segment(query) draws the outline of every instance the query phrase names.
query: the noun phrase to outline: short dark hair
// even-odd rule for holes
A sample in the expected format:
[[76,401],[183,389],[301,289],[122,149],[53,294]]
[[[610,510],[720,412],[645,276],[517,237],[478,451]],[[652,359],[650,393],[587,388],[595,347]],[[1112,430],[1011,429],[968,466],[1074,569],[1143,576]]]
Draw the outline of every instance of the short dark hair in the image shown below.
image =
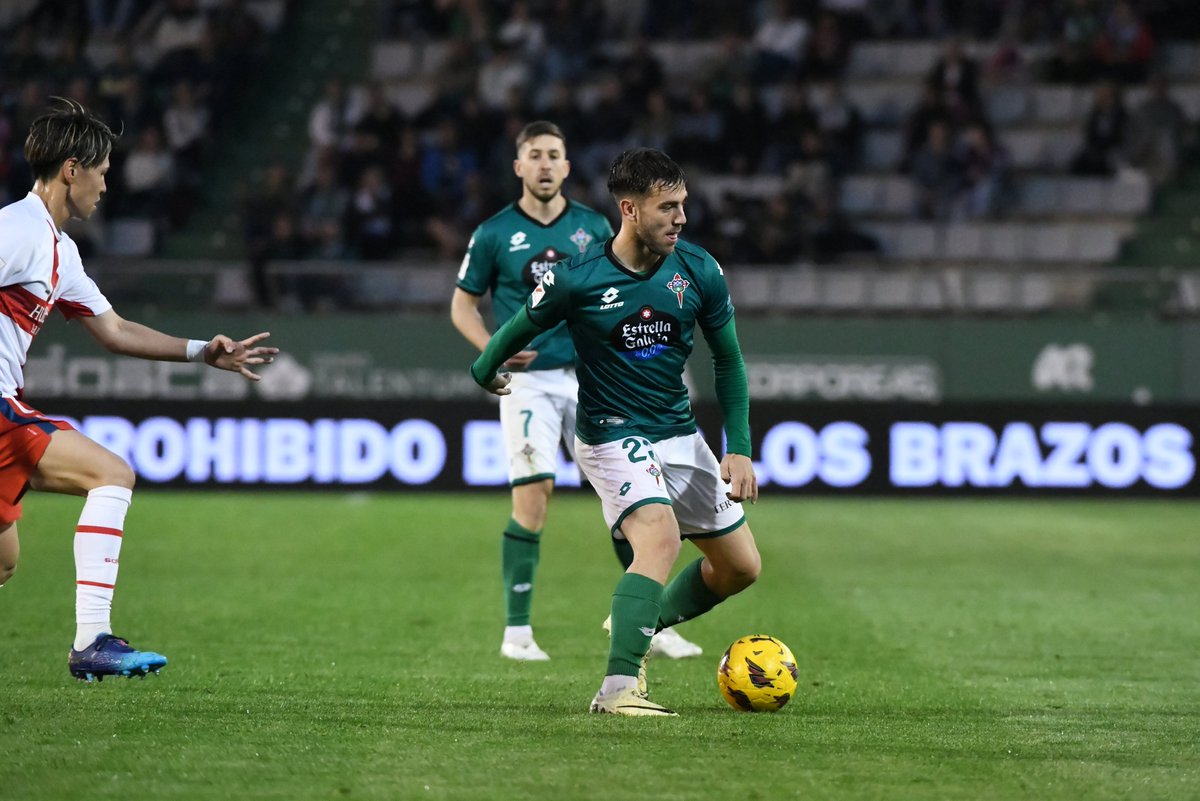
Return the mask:
[[560,128],[554,123],[543,119],[526,124],[517,135],[515,142],[518,151],[528,141],[538,136],[545,135],[550,135],[558,138],[562,141],[565,149],[566,141],[565,136]]
[[53,97],[58,104],[32,122],[24,147],[25,156],[32,169],[35,179],[44,180],[51,178],[64,162],[74,157],[83,168],[92,168],[101,164],[109,155],[119,136],[108,125],[77,102],[66,98]]
[[610,169],[607,184],[609,191],[616,200],[626,196],[646,197],[657,189],[672,189],[686,186],[686,176],[682,168],[662,151],[652,148],[636,148],[622,153],[615,159]]

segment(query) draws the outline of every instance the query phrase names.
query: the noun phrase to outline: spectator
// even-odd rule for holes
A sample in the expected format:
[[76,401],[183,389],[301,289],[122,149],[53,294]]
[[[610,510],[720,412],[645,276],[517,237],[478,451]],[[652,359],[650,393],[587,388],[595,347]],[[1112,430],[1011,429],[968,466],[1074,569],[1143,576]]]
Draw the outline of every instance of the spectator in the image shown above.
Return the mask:
[[1076,175],[1111,176],[1123,161],[1122,150],[1125,143],[1127,115],[1119,90],[1114,83],[1106,81],[1097,85],[1094,91],[1093,102],[1085,123],[1083,145],[1071,163],[1071,171]]
[[839,79],[842,75],[849,57],[849,41],[837,16],[831,12],[824,12],[819,16],[807,49],[805,72],[807,78],[816,81],[833,81]]
[[776,83],[788,77],[798,76],[810,33],[809,24],[795,12],[790,0],[770,0],[765,16],[755,31],[753,41],[756,54],[756,79],[763,83]]
[[1046,63],[1045,78],[1052,82],[1090,83],[1099,76],[1099,68],[1095,53],[1096,44],[1103,22],[1096,0],[1069,0],[1068,8],[1063,16],[1054,54]]
[[839,209],[834,197],[825,197],[818,200],[805,217],[809,255],[816,264],[825,264],[839,261],[844,254],[854,253],[878,255],[881,249],[879,241],[868,233],[856,227]]
[[750,236],[751,228],[746,211],[747,204],[743,203],[732,192],[723,192],[720,198],[712,227],[713,238],[708,249],[720,263],[733,263],[749,260],[751,251],[752,243]]
[[111,61],[100,70],[97,78],[96,91],[98,99],[104,106],[104,112],[109,119],[122,119],[119,109],[124,95],[128,92],[132,82],[140,78],[141,70],[134,60],[132,48],[128,39],[121,39],[116,42]]
[[976,62],[966,54],[960,41],[952,37],[945,44],[943,54],[927,77],[927,84],[940,94],[943,102],[952,119],[961,124],[979,118],[981,113],[981,105],[978,84],[978,68]]
[[484,108],[494,111],[503,109],[508,102],[513,89],[527,90],[531,80],[529,65],[515,55],[513,48],[504,43],[497,43],[491,58],[480,67],[477,80],[477,96]]
[[753,221],[753,261],[758,263],[777,264],[792,264],[801,261],[805,252],[805,245],[800,216],[793,207],[788,197],[783,194],[777,194],[768,198],[762,211]]
[[1011,160],[1006,149],[996,141],[991,132],[983,124],[974,124],[967,127],[958,146],[957,160],[962,173],[961,186],[955,199],[953,215],[956,219],[979,219],[991,217],[1000,212],[1009,186]]
[[953,154],[950,129],[945,123],[935,123],[929,128],[926,142],[915,152],[911,161],[910,174],[916,189],[916,217],[927,220],[946,220],[951,216],[952,202],[962,183],[961,169]]
[[160,16],[156,19],[151,40],[157,60],[161,63],[168,63],[178,59],[190,57],[199,47],[204,37],[208,32],[208,19],[199,9],[196,0],[171,0],[163,8]]
[[451,206],[461,200],[465,192],[465,181],[468,174],[480,172],[479,154],[461,144],[458,129],[452,119],[443,119],[438,124],[423,151],[421,169],[421,185],[425,191],[440,201],[439,205],[446,204]]
[[662,89],[664,76],[662,66],[650,47],[648,40],[643,36],[638,36],[633,41],[629,53],[617,63],[616,71],[630,102],[639,107],[643,106],[650,93]]
[[1147,171],[1153,181],[1158,184],[1166,183],[1175,176],[1189,144],[1190,128],[1186,115],[1181,105],[1171,97],[1167,80],[1163,74],[1157,74],[1150,79],[1148,86],[1148,96],[1133,112],[1130,119],[1129,156],[1132,164]]
[[545,31],[543,23],[533,15],[528,0],[516,0],[512,4],[509,16],[501,25],[497,32],[497,40],[505,46],[510,48],[526,63],[532,66],[540,65],[545,49]]
[[346,215],[349,198],[347,190],[339,184],[337,170],[329,159],[318,166],[312,184],[303,191],[300,207],[299,230],[302,237],[315,248],[328,250],[330,244],[328,240],[329,229],[328,222],[334,222],[340,238],[341,235],[341,222]]
[[783,86],[780,112],[770,126],[763,166],[765,172],[781,172],[797,151],[798,144],[805,132],[818,127],[817,114],[810,104],[807,85],[798,80],[791,80]]
[[699,88],[694,88],[688,95],[687,105],[676,117],[675,128],[670,149],[676,161],[683,163],[688,162],[709,168],[720,167],[718,149],[724,135],[723,118],[712,106],[708,94]]
[[670,150],[670,142],[674,127],[674,121],[667,96],[663,91],[653,90],[646,96],[641,110],[634,120],[631,138],[638,146],[654,148],[665,151]]
[[926,84],[923,88],[917,105],[909,114],[903,125],[904,139],[904,154],[901,166],[902,171],[908,169],[916,153],[923,148],[927,141],[930,129],[935,125],[951,126],[951,115],[945,104],[941,93],[931,85]]
[[605,176],[613,160],[623,150],[632,126],[632,115],[621,84],[615,77],[608,77],[601,82],[599,89],[599,99],[589,114],[588,141],[582,150],[575,150],[579,155],[579,159],[573,159],[573,165],[582,169],[584,177]]
[[758,170],[766,145],[768,124],[765,110],[759,100],[752,84],[747,81],[742,81],[734,85],[730,99],[724,111],[724,139],[720,150],[728,155],[728,162],[725,169],[738,174],[748,174]]
[[393,191],[379,166],[371,165],[363,171],[350,198],[345,225],[347,243],[351,251],[364,260],[381,260],[388,256],[394,244],[395,216]]
[[367,164],[382,164],[396,149],[405,120],[388,97],[382,84],[373,81],[368,87],[366,105],[361,114],[355,121],[351,138],[352,159],[356,167],[348,173],[356,177]]
[[725,30],[720,37],[718,54],[714,57],[703,81],[714,101],[718,103],[728,102],[738,84],[753,84],[755,64],[752,52],[743,38],[735,31]]
[[809,129],[802,134],[799,151],[787,166],[785,174],[785,188],[795,207],[799,209],[809,208],[820,199],[832,196],[835,187],[833,163],[825,139],[818,129]]
[[309,115],[308,126],[309,139],[316,151],[321,152],[339,150],[347,144],[348,134],[353,124],[352,110],[343,80],[334,76],[325,82],[322,98],[313,108]]
[[1122,84],[1146,81],[1150,64],[1155,52],[1155,42],[1150,31],[1128,2],[1118,0],[1108,16],[1096,44],[1097,55],[1108,77]]
[[841,82],[829,83],[827,93],[816,109],[817,125],[828,145],[835,175],[841,176],[857,167],[860,159],[864,130],[864,122],[858,107],[847,97]]
[[175,177],[175,165],[173,155],[164,147],[162,135],[156,127],[147,127],[141,130],[137,143],[125,157],[122,171],[123,181],[123,192],[118,209],[121,213],[132,216],[160,218],[166,208]]
[[193,172],[199,169],[204,147],[206,143],[210,116],[208,108],[198,103],[192,85],[184,80],[174,87],[172,101],[163,114],[163,123],[167,143],[181,167]]

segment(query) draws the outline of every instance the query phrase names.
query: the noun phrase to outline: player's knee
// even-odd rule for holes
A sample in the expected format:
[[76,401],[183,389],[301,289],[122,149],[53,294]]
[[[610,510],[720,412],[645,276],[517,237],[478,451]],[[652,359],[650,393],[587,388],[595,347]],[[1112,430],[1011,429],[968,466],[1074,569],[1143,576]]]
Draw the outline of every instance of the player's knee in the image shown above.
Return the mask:
[[720,577],[720,582],[726,593],[726,597],[741,592],[753,584],[758,578],[761,572],[761,558],[756,550],[731,562],[725,566]]
[[17,565],[17,558],[0,555],[0,586],[4,585],[15,573]]
[[99,479],[102,486],[116,486],[129,489],[133,489],[136,482],[136,475],[133,470],[124,460],[114,459],[110,464],[106,465]]

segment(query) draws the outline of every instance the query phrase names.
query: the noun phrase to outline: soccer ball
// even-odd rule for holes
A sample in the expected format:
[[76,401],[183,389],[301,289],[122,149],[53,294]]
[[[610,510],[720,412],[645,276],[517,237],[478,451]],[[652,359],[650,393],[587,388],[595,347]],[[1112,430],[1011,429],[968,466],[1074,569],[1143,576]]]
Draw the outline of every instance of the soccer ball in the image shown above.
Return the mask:
[[797,686],[797,670],[796,661],[791,651],[784,643],[769,635],[748,635],[737,640],[725,651],[718,664],[717,679],[722,696],[735,710],[752,712],[776,711],[785,706],[795,693]]

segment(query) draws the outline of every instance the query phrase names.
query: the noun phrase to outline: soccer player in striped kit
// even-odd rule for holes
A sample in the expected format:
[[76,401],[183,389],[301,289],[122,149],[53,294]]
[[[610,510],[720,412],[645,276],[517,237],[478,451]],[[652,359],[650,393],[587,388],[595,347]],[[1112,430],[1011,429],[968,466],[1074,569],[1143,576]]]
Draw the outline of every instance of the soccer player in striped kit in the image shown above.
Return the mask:
[[120,317],[84,270],[77,246],[61,228],[69,218],[90,218],[106,188],[109,155],[118,135],[79,103],[59,99],[60,103],[32,123],[24,151],[34,175],[34,186],[25,198],[0,209],[0,587],[13,576],[20,552],[16,521],[21,517],[21,499],[27,488],[87,497],[73,538],[76,573],[76,634],[68,659],[70,674],[84,681],[98,680],[108,675],[129,676],[156,672],[168,662],[162,654],[138,650],[113,634],[110,618],[126,516],[131,500],[135,474],[124,460],[81,434],[68,423],[47,417],[22,401],[23,367],[31,343],[53,309],[77,320],[108,351],[158,361],[202,361],[212,367],[239,372],[251,381],[260,379],[249,367],[269,363],[278,349],[256,345],[270,334],[260,333],[239,342],[220,334],[207,341],[177,338]]

